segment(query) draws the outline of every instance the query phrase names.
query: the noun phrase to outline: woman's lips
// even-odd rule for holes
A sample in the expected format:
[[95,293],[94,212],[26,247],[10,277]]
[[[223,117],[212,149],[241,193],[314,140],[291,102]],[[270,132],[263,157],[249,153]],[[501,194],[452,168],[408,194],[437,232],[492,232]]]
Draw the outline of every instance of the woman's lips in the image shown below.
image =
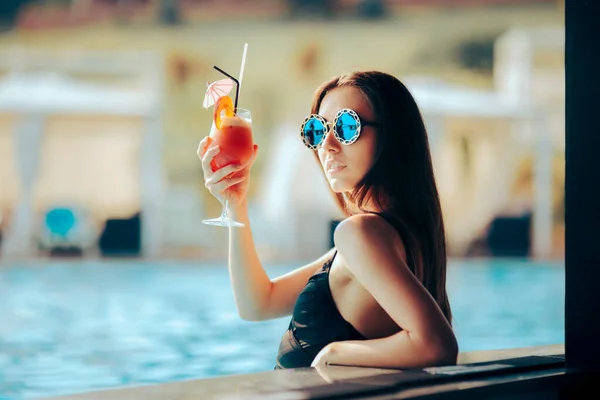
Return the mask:
[[347,166],[340,165],[338,166],[334,166],[330,167],[327,169],[327,173],[331,175],[339,172],[343,170]]

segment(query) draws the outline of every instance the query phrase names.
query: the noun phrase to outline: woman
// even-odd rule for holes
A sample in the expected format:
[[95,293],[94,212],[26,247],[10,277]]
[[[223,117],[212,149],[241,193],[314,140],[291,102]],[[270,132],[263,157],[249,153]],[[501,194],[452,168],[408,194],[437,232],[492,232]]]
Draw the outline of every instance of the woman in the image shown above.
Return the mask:
[[[302,141],[314,153],[346,218],[337,227],[334,234],[335,247],[318,260],[270,281],[260,262],[254,247],[248,216],[246,196],[253,158],[245,165],[231,166],[213,173],[209,162],[219,151],[215,146],[204,153],[206,139],[201,142],[198,153],[201,158],[207,187],[219,200],[228,199],[233,218],[246,224],[246,228],[230,230],[229,267],[236,303],[241,317],[247,320],[264,320],[292,314],[290,324],[280,343],[276,368],[319,367],[330,364],[401,369],[456,364],[458,345],[451,326],[451,312],[446,291],[446,257],[444,224],[431,161],[426,131],[418,107],[406,87],[390,74],[374,71],[349,73],[324,83],[315,93],[311,113],[301,126]],[[242,175],[234,178],[224,178],[236,170]]]

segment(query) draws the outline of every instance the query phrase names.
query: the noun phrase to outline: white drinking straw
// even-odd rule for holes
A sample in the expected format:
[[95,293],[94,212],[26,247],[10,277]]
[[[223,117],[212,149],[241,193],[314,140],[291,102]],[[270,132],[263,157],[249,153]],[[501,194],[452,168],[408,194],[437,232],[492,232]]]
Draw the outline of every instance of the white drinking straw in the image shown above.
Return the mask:
[[245,43],[244,46],[243,54],[241,64],[240,71],[238,79],[239,86],[238,90],[238,94],[239,96],[239,91],[241,91],[242,82],[245,65],[246,58],[248,46],[248,43]]

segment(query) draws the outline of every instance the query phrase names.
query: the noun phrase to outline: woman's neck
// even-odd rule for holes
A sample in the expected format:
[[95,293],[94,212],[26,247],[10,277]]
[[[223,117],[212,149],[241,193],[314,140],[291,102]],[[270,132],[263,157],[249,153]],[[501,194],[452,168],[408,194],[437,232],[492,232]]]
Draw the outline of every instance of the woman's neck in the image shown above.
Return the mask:
[[366,201],[360,209],[354,202],[350,201],[350,197],[346,195],[345,198],[347,206],[348,212],[352,215],[368,213],[380,213],[384,211],[381,207],[379,207],[371,200]]

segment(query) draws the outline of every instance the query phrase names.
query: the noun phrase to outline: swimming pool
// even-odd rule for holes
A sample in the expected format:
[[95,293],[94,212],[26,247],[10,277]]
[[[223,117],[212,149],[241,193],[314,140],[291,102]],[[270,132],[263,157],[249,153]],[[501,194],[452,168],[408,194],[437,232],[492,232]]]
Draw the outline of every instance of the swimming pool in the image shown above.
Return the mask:
[[[178,261],[172,262],[112,261],[58,262],[3,265],[0,272],[0,399],[51,396],[129,385],[137,385],[260,371],[272,369],[280,336],[287,326],[288,318],[262,322],[244,322],[237,315],[225,265],[211,265]],[[452,260],[449,265],[448,286],[455,319],[454,324],[461,351],[518,347],[564,343],[564,262],[532,262],[521,260]],[[267,271],[271,277],[289,271],[290,266],[270,266]]]

